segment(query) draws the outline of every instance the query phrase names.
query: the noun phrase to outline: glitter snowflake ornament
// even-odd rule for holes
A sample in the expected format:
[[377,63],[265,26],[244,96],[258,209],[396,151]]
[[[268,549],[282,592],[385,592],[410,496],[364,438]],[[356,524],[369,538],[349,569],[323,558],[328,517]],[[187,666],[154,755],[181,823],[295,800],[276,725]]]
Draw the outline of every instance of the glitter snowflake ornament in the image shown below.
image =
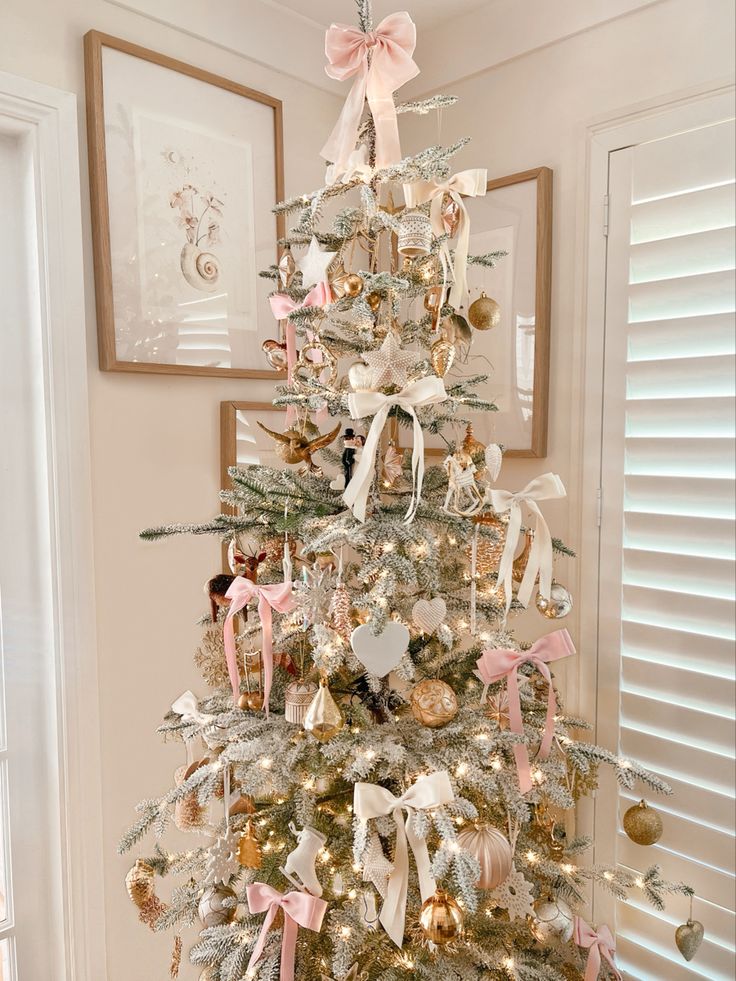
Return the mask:
[[371,382],[374,389],[395,385],[401,390],[406,386],[409,372],[422,360],[419,353],[402,349],[394,333],[390,330],[379,350],[364,352],[362,356],[364,361],[372,370]]
[[207,863],[204,883],[206,887],[211,887],[221,883],[226,883],[241,870],[238,857],[239,837],[229,829],[225,835],[219,838],[210,848]]
[[511,872],[503,883],[489,894],[489,901],[492,906],[508,910],[510,921],[525,920],[527,916],[533,916],[533,886],[514,865]]

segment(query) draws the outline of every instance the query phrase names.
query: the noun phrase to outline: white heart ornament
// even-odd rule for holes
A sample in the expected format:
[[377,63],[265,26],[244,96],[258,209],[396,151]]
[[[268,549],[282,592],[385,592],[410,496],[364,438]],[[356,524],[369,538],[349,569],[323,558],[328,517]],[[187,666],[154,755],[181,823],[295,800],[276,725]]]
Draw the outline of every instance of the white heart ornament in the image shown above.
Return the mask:
[[444,620],[447,612],[446,602],[441,598],[437,597],[430,600],[421,599],[415,603],[412,610],[412,620],[417,629],[426,634],[433,634],[438,628]]
[[389,621],[382,632],[377,635],[373,634],[368,624],[361,625],[354,629],[351,635],[351,645],[356,657],[369,671],[379,677],[384,677],[392,670],[397,667],[409,645],[410,635],[408,628],[404,625],[395,621]]
[[372,390],[373,369],[368,365],[361,362],[357,362],[349,368],[348,376],[351,386],[354,391],[368,391]]

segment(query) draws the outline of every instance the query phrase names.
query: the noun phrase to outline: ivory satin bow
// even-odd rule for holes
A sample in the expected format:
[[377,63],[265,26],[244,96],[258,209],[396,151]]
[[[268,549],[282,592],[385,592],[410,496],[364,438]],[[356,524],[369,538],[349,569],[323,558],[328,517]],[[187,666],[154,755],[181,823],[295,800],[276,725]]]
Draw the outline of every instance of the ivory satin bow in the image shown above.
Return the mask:
[[329,77],[341,81],[355,76],[355,81],[336,124],[320,155],[335,165],[335,174],[344,172],[356,144],[361,117],[366,97],[374,120],[376,137],[376,168],[383,168],[400,162],[401,154],[393,92],[418,74],[419,69],[412,57],[416,44],[416,28],[406,10],[385,17],[372,32],[365,33],[349,25],[333,24],[326,30],[325,53],[329,63],[325,69]]
[[262,653],[264,668],[264,708],[267,718],[269,713],[269,699],[273,675],[273,644],[272,609],[285,613],[291,611],[294,605],[291,581],[270,585],[258,585],[241,576],[236,576],[225,595],[231,601],[224,626],[224,643],[227,663],[234,699],[238,701],[240,686],[234,628],[234,616],[252,600],[258,598],[258,614],[261,624],[263,637],[262,644]]
[[280,973],[280,981],[295,981],[295,960],[297,933],[300,926],[318,933],[321,929],[323,919],[328,904],[323,900],[304,892],[293,891],[283,894],[265,883],[253,883],[246,887],[247,900],[249,909],[252,914],[267,912],[255,947],[252,953],[248,966],[249,972],[261,958],[271,927],[280,908],[284,912],[284,924],[282,938]]
[[412,521],[420,500],[424,474],[424,447],[423,432],[414,408],[440,403],[448,399],[443,380],[431,374],[408,385],[398,393],[387,395],[380,392],[354,392],[348,396],[348,405],[351,418],[355,420],[373,416],[361,458],[343,495],[343,499],[359,521],[365,522],[367,503],[374,477],[376,456],[382,432],[391,409],[395,406],[402,407],[413,419],[413,442],[412,463],[413,485],[412,498],[405,518],[406,524]]
[[521,491],[514,493],[499,489],[490,489],[490,501],[493,508],[498,514],[509,513],[509,521],[504,549],[498,571],[496,589],[503,585],[505,593],[506,613],[510,608],[512,597],[513,567],[514,558],[522,523],[522,504],[526,503],[534,519],[534,536],[524,574],[516,597],[524,607],[528,605],[536,579],[539,574],[539,593],[545,598],[549,599],[552,582],[553,558],[552,538],[547,524],[537,502],[566,497],[565,487],[558,475],[549,472],[529,482]]
[[[546,759],[549,754],[554,736],[554,717],[556,710],[556,700],[548,664],[576,653],[575,648],[567,630],[563,629],[548,634],[536,641],[528,651],[522,652],[506,649],[487,649],[477,661],[478,675],[486,686],[481,700],[485,701],[487,686],[506,678],[507,684],[509,711],[509,722],[511,731],[520,735],[524,733],[519,693],[518,670],[525,663],[531,663],[546,679],[549,687],[547,712],[544,733],[538,755],[540,759]],[[528,748],[523,744],[514,744],[514,751],[522,794],[528,792],[532,786]]]
[[[331,292],[328,284],[323,282],[317,284],[299,304],[286,294],[277,293],[270,296],[269,301],[273,315],[279,321],[286,320],[287,370],[287,380],[290,387],[293,382],[293,374],[297,359],[296,346],[296,328],[289,318],[294,311],[307,307],[325,306],[331,302]],[[296,411],[294,405],[288,405],[287,410],[286,423],[291,426],[296,416]]]
[[469,247],[470,227],[469,216],[463,200],[463,196],[475,197],[486,195],[487,169],[469,169],[453,176],[444,182],[419,181],[404,185],[405,200],[408,207],[414,207],[430,200],[430,214],[434,235],[440,237],[448,232],[442,217],[442,201],[446,193],[458,205],[460,213],[457,244],[453,265],[450,254],[449,244],[445,240],[441,252],[441,258],[444,269],[452,268],[453,282],[449,296],[449,303],[458,310],[462,306],[468,291],[467,280],[467,263]]
[[207,726],[213,722],[214,716],[199,712],[197,697],[190,690],[186,690],[171,706],[172,711],[182,716],[183,722],[191,722],[203,726]]
[[[428,809],[451,802],[455,797],[447,771],[441,771],[419,778],[407,792],[397,798],[388,790],[375,784],[357,783],[354,790],[354,814],[360,819],[364,820],[391,815],[396,823],[397,831],[393,870],[389,876],[386,894],[379,919],[390,938],[398,947],[402,947],[405,926],[409,867],[408,848],[414,853],[422,902],[426,901],[436,890],[436,884],[431,872],[431,866],[426,841],[415,834],[412,819],[415,811]],[[406,812],[405,822],[402,812]]]
[[613,936],[608,926],[602,925],[597,932],[582,917],[576,916],[574,922],[574,930],[573,935],[574,941],[578,946],[589,950],[584,981],[597,981],[601,965],[601,957],[604,957],[614,972],[614,977],[620,981],[622,977],[615,964],[614,959],[616,944]]

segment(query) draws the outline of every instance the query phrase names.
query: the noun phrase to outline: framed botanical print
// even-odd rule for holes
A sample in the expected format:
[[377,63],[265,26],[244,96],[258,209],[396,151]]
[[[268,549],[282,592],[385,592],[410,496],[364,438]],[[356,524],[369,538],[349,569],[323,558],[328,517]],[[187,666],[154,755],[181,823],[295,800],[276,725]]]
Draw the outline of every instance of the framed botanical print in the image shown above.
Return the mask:
[[277,99],[134,44],[93,31],[84,36],[92,219],[100,367],[104,370],[274,378],[281,374],[265,367],[260,344],[274,334],[275,324],[268,304],[269,282],[258,277],[258,271],[276,262],[283,221],[272,214],[273,205],[283,197],[282,105]]
[[[495,314],[486,330],[473,329],[471,347],[454,364],[446,379],[448,384],[468,376],[487,375],[487,381],[476,390],[480,396],[497,404],[498,412],[470,412],[465,415],[473,424],[474,435],[483,443],[502,443],[508,457],[544,457],[547,451],[552,235],[552,170],[544,167],[489,181],[486,196],[466,200],[471,222],[470,255],[502,251],[508,253],[491,269],[477,265],[468,266],[469,309],[462,312],[472,320],[470,305],[484,294],[496,303]],[[447,454],[447,443],[439,436],[427,435],[426,444],[429,455]],[[456,443],[462,441],[463,427],[451,434]],[[398,440],[406,441],[405,430],[399,429]]]

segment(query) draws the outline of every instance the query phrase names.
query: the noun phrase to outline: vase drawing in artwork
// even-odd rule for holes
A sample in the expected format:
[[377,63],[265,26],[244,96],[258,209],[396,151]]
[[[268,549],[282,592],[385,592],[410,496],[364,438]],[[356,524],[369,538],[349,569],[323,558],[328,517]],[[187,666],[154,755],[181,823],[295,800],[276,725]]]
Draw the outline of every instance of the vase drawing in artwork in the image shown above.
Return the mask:
[[220,220],[223,215],[223,202],[210,192],[201,192],[192,183],[186,183],[171,194],[169,206],[177,212],[176,223],[187,236],[180,255],[181,272],[188,284],[203,292],[216,292],[220,277],[220,263],[216,254],[208,250],[220,243]]

